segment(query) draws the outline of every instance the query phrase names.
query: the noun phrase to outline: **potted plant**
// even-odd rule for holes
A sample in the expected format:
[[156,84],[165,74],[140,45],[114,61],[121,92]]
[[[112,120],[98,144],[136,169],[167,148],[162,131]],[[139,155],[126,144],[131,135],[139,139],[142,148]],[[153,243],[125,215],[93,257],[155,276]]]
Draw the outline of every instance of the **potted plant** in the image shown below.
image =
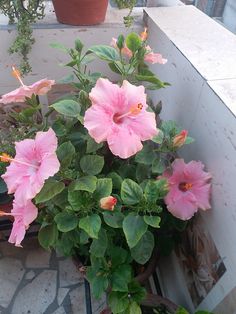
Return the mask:
[[53,0],[53,3],[57,19],[60,23],[72,25],[93,25],[101,23],[105,20],[106,13],[108,4],[108,0],[69,0],[71,1],[63,0]]
[[15,0],[17,1],[9,0],[0,0],[0,11],[9,18],[9,24],[13,24],[16,23],[17,31],[17,36],[12,44],[9,49],[9,54],[17,53],[21,56],[21,60],[20,69],[22,74],[27,74],[32,70],[29,62],[28,55],[31,50],[32,45],[34,44],[35,40],[32,35],[33,31],[32,32],[31,24],[44,17],[44,8],[45,8],[43,0],[33,0],[25,1]]
[[[10,156],[7,152],[0,154],[1,163],[10,163],[2,177],[7,186],[9,194],[14,194],[13,207],[10,214],[0,211],[1,216],[9,215],[15,219],[9,241],[19,247],[30,224],[36,219],[41,226],[38,236],[40,244],[46,249],[54,248],[66,255],[80,256],[82,269],[90,283],[94,296],[99,298],[103,293],[107,293],[110,312],[124,314],[141,313],[141,303],[153,305],[153,297],[147,294],[143,285],[146,278],[152,273],[160,254],[168,254],[174,247],[188,222],[200,208],[205,209],[209,208],[210,174],[205,171],[201,162],[193,161],[187,163],[177,157],[177,150],[183,145],[192,142],[186,131],[178,128],[174,122],[159,120],[160,106],[156,107],[147,97],[145,89],[157,90],[170,84],[160,81],[148,67],[148,63],[159,63],[163,65],[167,62],[160,54],[153,52],[146,42],[147,32],[140,34],[130,33],[125,39],[122,35],[112,41],[112,46],[96,45],[85,51],[82,43],[77,38],[74,49],[67,49],[71,59],[67,65],[73,69],[74,75],[77,79],[73,84],[77,90],[71,99],[64,98],[52,104],[44,116],[41,111],[41,106],[36,96],[47,93],[55,82],[44,79],[29,86],[24,85],[18,71],[14,70],[22,85],[16,90],[2,96],[0,101],[5,104],[14,100],[27,102],[28,106],[19,113],[14,115],[17,127],[22,126],[26,129],[23,139],[16,143],[14,156]],[[121,76],[119,82],[113,83],[99,73],[88,72],[87,65],[95,56],[105,61],[112,70]],[[169,300],[156,296],[155,305],[163,303],[170,313],[175,313],[178,307]],[[140,265],[144,272],[140,273]]]

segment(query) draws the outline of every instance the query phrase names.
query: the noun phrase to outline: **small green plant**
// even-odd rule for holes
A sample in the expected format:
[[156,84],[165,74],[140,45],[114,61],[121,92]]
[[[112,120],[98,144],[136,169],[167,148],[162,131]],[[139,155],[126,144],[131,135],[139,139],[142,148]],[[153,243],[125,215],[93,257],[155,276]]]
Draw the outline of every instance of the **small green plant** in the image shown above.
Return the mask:
[[128,15],[123,18],[124,19],[124,23],[126,27],[130,27],[132,24],[134,20],[134,17],[132,15],[133,9],[137,2],[137,0],[115,0],[116,3],[119,9],[129,8],[129,12]]
[[0,11],[9,18],[9,24],[17,23],[17,36],[12,44],[9,49],[9,54],[17,53],[21,56],[21,60],[20,69],[22,74],[27,74],[32,70],[29,61],[28,55],[35,40],[32,35],[33,31],[32,32],[31,24],[44,17],[44,9],[45,7],[42,0],[31,0],[27,1],[28,4],[26,5],[26,1],[18,0],[0,0]]

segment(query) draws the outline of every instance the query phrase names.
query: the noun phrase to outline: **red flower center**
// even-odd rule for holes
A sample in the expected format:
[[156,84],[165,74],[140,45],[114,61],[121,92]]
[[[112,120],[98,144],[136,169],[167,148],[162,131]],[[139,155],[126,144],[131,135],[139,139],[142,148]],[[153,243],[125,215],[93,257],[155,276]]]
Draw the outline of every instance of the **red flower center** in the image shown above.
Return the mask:
[[193,185],[192,183],[181,182],[179,185],[179,189],[184,192],[185,192],[191,189]]

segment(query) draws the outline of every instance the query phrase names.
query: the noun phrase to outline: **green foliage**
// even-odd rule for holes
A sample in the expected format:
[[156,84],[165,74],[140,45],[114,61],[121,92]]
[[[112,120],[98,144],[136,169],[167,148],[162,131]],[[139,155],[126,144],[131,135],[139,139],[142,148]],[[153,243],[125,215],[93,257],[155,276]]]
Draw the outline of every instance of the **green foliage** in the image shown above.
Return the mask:
[[69,167],[71,163],[75,153],[75,148],[70,141],[66,142],[65,142],[58,147],[57,151],[57,155],[61,165],[61,167]]
[[82,170],[85,174],[92,175],[96,175],[100,173],[101,172],[104,165],[104,157],[96,155],[86,155],[82,157],[80,161],[80,166]]
[[46,224],[46,225],[41,227],[39,231],[38,238],[40,244],[43,248],[48,249],[54,245],[55,245],[56,242],[58,237],[58,230],[55,224],[53,223],[51,224]]
[[98,239],[98,235],[101,228],[101,220],[100,216],[96,214],[91,214],[93,215],[85,217],[79,220],[79,227],[82,229],[92,238]]
[[142,41],[140,37],[139,38],[138,34],[134,33],[130,33],[126,38],[126,46],[134,53],[139,49],[142,47]]
[[80,115],[81,107],[79,103],[73,100],[61,100],[51,105],[50,107],[54,108],[59,113],[69,117],[77,117]]
[[76,216],[73,212],[65,212],[65,211],[56,215],[54,219],[57,225],[58,230],[62,232],[68,232],[76,228],[78,224],[78,220]]
[[131,213],[124,219],[123,224],[123,230],[128,244],[130,248],[131,248],[135,247],[147,230],[148,227],[141,216]]
[[85,177],[80,177],[80,178],[71,183],[70,187],[70,191],[86,191],[92,193],[95,191],[97,184],[97,177],[95,176],[83,176]]
[[131,254],[135,261],[138,263],[143,265],[144,264],[150,259],[154,246],[154,238],[153,234],[149,231],[147,231],[141,238],[137,244],[131,250]]
[[112,191],[112,179],[110,178],[102,178],[97,180],[97,185],[96,189],[94,193],[94,198],[99,201],[102,198],[111,195]]
[[123,202],[128,205],[133,205],[139,203],[143,197],[143,192],[141,188],[137,183],[130,179],[126,179],[122,182],[121,189],[121,197]]
[[0,0],[0,9],[4,15],[9,16],[9,23],[12,24],[15,22],[17,23],[17,36],[8,50],[10,54],[17,53],[21,56],[21,60],[20,69],[22,74],[26,74],[32,71],[29,62],[28,54],[31,52],[31,48],[35,41],[32,34],[33,33],[31,25],[44,17],[44,2],[41,0],[30,0],[26,3],[25,1],[17,0]]
[[100,59],[110,62],[117,61],[119,60],[119,56],[116,49],[112,47],[104,45],[96,45],[98,46],[93,46],[88,50],[91,52],[97,55]]
[[108,243],[108,240],[106,232],[104,229],[100,229],[99,236],[98,234],[98,239],[93,239],[92,243],[90,247],[90,253],[96,257],[103,257],[106,251]]
[[50,180],[47,180],[41,191],[38,193],[35,199],[36,203],[37,204],[45,202],[51,199],[58,194],[62,192],[65,186],[63,182],[59,182],[59,181],[52,179],[48,179]]

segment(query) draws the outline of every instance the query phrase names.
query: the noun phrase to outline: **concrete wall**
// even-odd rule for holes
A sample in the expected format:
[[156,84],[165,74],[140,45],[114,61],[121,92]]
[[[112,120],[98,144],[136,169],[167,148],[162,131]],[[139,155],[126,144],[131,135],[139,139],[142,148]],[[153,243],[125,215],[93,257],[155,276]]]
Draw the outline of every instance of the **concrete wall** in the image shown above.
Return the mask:
[[[201,159],[213,176],[212,187],[212,209],[202,214],[204,229],[209,232],[215,243],[217,249],[224,262],[227,270],[218,282],[201,303],[199,309],[213,310],[236,286],[236,197],[235,189],[236,167],[236,122],[235,118],[236,110],[236,37],[227,30],[194,7],[190,6],[182,7],[160,8],[145,9],[148,16],[149,38],[150,47],[159,52],[169,61],[166,65],[153,65],[152,70],[156,72],[162,80],[170,82],[172,86],[150,94],[154,102],[163,101],[162,118],[175,120],[184,128],[189,130],[190,135],[196,139],[195,143],[185,148],[181,153],[186,161]],[[186,281],[175,254],[170,258],[164,259],[160,265],[158,270],[164,294],[178,303],[188,307],[193,314],[194,308],[188,289]],[[224,314],[233,314],[232,309],[227,303],[224,307]],[[233,304],[234,311],[236,311],[236,300]]]

